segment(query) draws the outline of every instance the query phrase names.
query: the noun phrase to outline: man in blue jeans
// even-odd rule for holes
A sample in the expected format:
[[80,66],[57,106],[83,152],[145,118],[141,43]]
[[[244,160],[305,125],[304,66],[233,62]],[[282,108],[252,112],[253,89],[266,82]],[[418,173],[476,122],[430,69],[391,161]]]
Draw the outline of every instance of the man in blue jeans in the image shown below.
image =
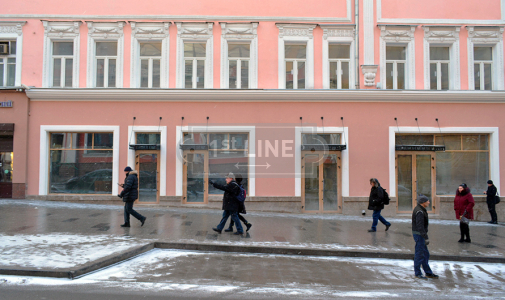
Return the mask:
[[384,191],[380,184],[376,178],[371,178],[370,180],[371,190],[369,198],[369,204],[368,209],[373,211],[373,221],[371,229],[368,230],[368,232],[376,232],[377,228],[378,221],[380,220],[386,227],[385,231],[388,231],[391,225],[385,218],[381,216],[381,210],[384,209],[383,196],[384,198]]
[[[417,200],[418,205],[414,208],[412,216],[412,231],[414,239],[416,243],[415,247],[414,268],[416,278],[426,280],[428,278],[439,279],[438,275],[433,274],[428,262],[429,260],[429,252],[427,246],[429,245],[429,241],[427,233],[428,231],[428,214],[426,210],[430,203],[429,199],[425,195],[420,195]],[[422,266],[426,276],[422,276],[421,267]]]
[[215,189],[216,188],[224,191],[223,200],[223,207],[222,205],[223,213],[222,219],[216,228],[212,228],[215,232],[221,233],[229,217],[234,221],[237,230],[234,235],[243,235],[243,230],[242,226],[238,217],[239,205],[239,201],[237,197],[241,191],[239,185],[235,182],[235,178],[234,174],[230,172],[226,178],[226,185],[220,185],[209,180],[209,183],[213,185]]

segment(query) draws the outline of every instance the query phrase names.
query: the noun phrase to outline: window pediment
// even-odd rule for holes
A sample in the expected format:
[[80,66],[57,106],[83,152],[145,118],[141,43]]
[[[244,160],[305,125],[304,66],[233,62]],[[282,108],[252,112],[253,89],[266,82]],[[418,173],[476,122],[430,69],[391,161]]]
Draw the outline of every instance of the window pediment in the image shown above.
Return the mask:
[[107,39],[109,38],[114,39],[118,39],[123,37],[123,28],[126,23],[122,21],[116,22],[98,23],[89,21],[87,22],[89,31],[88,34],[89,36],[95,39]]
[[429,42],[435,42],[442,43],[447,42],[452,43],[458,41],[459,37],[460,27],[454,26],[439,27],[431,26],[423,26],[425,34],[425,39]]
[[387,42],[409,42],[414,40],[414,33],[417,25],[394,26],[388,25],[380,25],[382,39]]
[[469,33],[469,38],[473,43],[488,44],[495,44],[503,41],[503,37],[504,27],[498,27],[500,26],[492,27],[481,27],[467,26],[466,28]]
[[169,36],[169,28],[171,23],[167,22],[161,23],[148,23],[134,22],[130,22],[132,29],[133,35],[138,39],[161,39],[165,38]]

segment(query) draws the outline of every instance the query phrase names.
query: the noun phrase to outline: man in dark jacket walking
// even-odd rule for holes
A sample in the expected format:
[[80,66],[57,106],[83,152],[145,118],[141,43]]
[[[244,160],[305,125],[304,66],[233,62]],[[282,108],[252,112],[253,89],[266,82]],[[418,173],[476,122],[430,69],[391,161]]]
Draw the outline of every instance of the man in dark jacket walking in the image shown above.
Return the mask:
[[242,226],[238,217],[239,203],[237,197],[241,191],[238,185],[235,181],[235,177],[233,173],[230,172],[226,178],[226,185],[220,185],[209,180],[209,183],[213,185],[216,188],[224,191],[223,200],[223,207],[222,205],[223,213],[222,219],[216,228],[213,228],[214,231],[221,233],[229,217],[233,220],[236,226],[237,230],[234,235],[243,235],[243,230]]
[[371,229],[368,230],[368,232],[376,232],[376,228],[379,220],[386,226],[385,232],[391,227],[391,223],[388,222],[381,214],[381,210],[384,209],[383,196],[384,198],[384,191],[380,184],[376,178],[371,178],[370,180],[371,190],[369,198],[369,204],[368,209],[373,211],[373,221]]
[[137,171],[133,170],[128,165],[124,170],[126,176],[124,182],[124,184],[120,184],[121,187],[123,187],[123,191],[117,197],[123,198],[123,202],[125,202],[124,211],[124,224],[121,225],[121,227],[130,227],[130,214],[132,215],[140,221],[142,226],[144,225],[146,218],[134,210],[133,209],[133,205],[136,199],[138,199],[138,180]]
[[[428,234],[427,236],[429,222],[426,208],[430,203],[429,199],[424,195],[420,195],[417,200],[418,205],[414,208],[412,216],[412,231],[414,239],[416,243],[415,247],[414,268],[416,278],[427,280],[428,278],[439,279],[438,275],[433,274],[428,262],[429,260],[429,252],[427,246],[429,243]],[[421,270],[421,264],[422,266],[426,276],[423,276]]]
[[497,214],[495,208],[496,204],[496,200],[495,197],[497,193],[497,189],[494,185],[492,180],[488,180],[487,182],[488,186],[488,190],[483,193],[486,194],[486,200],[488,208],[488,210],[490,213],[492,220],[487,223],[493,224],[497,224]]

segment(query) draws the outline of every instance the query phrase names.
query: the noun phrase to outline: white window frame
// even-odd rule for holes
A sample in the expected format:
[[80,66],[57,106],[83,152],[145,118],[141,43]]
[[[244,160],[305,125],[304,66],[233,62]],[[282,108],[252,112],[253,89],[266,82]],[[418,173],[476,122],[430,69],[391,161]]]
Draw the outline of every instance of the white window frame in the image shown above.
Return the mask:
[[[405,74],[405,89],[415,89],[415,44],[414,33],[417,25],[380,25],[381,34],[380,39],[380,83],[382,89],[386,89],[386,46],[401,46],[406,47]],[[393,81],[394,85],[396,81]]]
[[475,90],[474,65],[474,47],[492,47],[492,53],[493,57],[492,64],[492,90],[504,90],[504,61],[503,54],[504,50],[503,39],[504,26],[482,26],[484,27],[467,26],[468,34],[469,35],[467,44],[468,48],[468,78],[469,90]]
[[[494,69],[493,64],[493,60],[474,60],[474,73],[475,71],[475,64],[479,64],[480,82],[480,90],[486,90],[485,87],[485,79],[486,81],[485,74],[485,65],[490,65],[491,67],[491,90],[493,90],[494,83],[493,82],[493,73]],[[493,53],[493,47],[489,47],[492,51]],[[474,86],[475,84],[475,73],[474,75]],[[474,88],[475,90],[475,85]]]
[[[161,57],[155,57],[161,59],[160,66],[160,88],[169,88],[169,65],[170,41],[169,28],[171,24],[170,22],[156,23],[147,23],[130,21],[132,32],[131,37],[132,41],[131,46],[131,50],[130,87],[137,88],[141,88],[141,79],[140,72],[141,68],[140,43],[145,42],[161,42],[162,46]],[[152,71],[149,74],[149,88],[152,88]],[[150,60],[150,69],[152,69],[152,58]]]
[[49,158],[50,135],[51,132],[70,132],[74,133],[83,132],[113,132],[113,138],[112,181],[112,191],[111,195],[118,195],[118,186],[117,184],[119,176],[119,140],[120,126],[99,126],[77,125],[40,125],[40,153],[39,160],[39,195],[48,195],[48,186],[49,180],[48,176],[49,168]]
[[431,89],[430,82],[430,47],[449,47],[450,58],[449,61],[449,90],[461,90],[460,59],[460,41],[459,37],[460,33],[460,27],[456,26],[426,26],[422,26],[424,33],[424,89],[429,90]]
[[[81,21],[69,22],[57,22],[43,21],[44,33],[43,67],[42,87],[48,88],[53,87],[53,66],[54,62],[53,51],[53,42],[73,42],[73,55],[70,57],[73,59],[72,72],[72,88],[79,88],[79,68],[80,46],[80,31]],[[65,66],[62,63],[62,75],[63,79],[60,83],[60,87],[64,87]]]
[[26,21],[0,21],[0,41],[16,41],[16,54],[15,81],[14,86],[21,86],[22,57],[23,35],[22,28],[26,23]]
[[[286,43],[291,44],[306,44],[305,89],[314,89],[314,48],[313,29],[318,25],[314,24],[297,24],[275,23],[279,30],[278,45],[278,89],[286,89],[286,70],[285,45]],[[297,85],[294,81],[294,86]],[[295,63],[293,69],[295,70]]]
[[[205,71],[204,80],[204,88],[213,88],[213,22],[206,23],[182,22],[176,22],[177,29],[178,33],[177,38],[176,79],[176,88],[185,88],[185,68],[184,45],[185,42],[194,43],[206,43]],[[196,65],[193,69],[193,81],[197,82],[194,75],[196,71]]]
[[[124,39],[123,28],[126,23],[122,21],[116,22],[108,22],[102,23],[87,21],[88,29],[88,45],[87,49],[88,53],[87,58],[87,87],[92,88],[96,88],[96,59],[97,61],[96,52],[96,42],[117,42],[116,69],[116,83],[115,88],[123,88],[124,49]],[[107,76],[108,68],[105,69],[104,87],[108,80]]]
[[[249,64],[249,89],[258,88],[258,42],[257,29],[258,23],[231,23],[221,22],[221,68],[220,85],[222,89],[229,89],[229,69],[228,46],[229,43],[233,43],[250,44],[250,57],[248,58]],[[240,85],[242,80],[238,79]],[[238,74],[238,78],[242,77]],[[242,58],[239,60],[246,60]]]
[[[402,60],[388,60],[386,57],[385,66],[387,72],[387,67],[386,67],[389,63],[393,64],[393,76],[392,74],[393,80],[393,90],[397,90],[398,88],[398,63],[403,63],[405,68],[404,73],[405,79],[404,77],[405,87],[406,90],[407,82],[407,75],[408,77],[407,70],[407,60],[408,59]],[[394,46],[403,47],[405,48],[405,52],[407,52],[407,47],[404,45],[394,45],[390,44],[386,46],[386,53],[387,51],[387,46]],[[407,54],[406,53],[406,58],[407,58]],[[387,74],[386,72],[386,76],[388,76]],[[386,83],[387,81],[385,77]],[[384,87],[386,88],[386,84]]]
[[[356,76],[355,53],[355,27],[347,25],[340,26],[334,25],[327,25],[321,24],[320,26],[323,30],[323,49],[322,53],[323,63],[323,89],[330,89],[330,61],[347,61],[347,59],[329,59],[329,45],[339,44],[350,45],[349,72],[349,89],[355,89],[356,85],[355,80]],[[340,90],[341,88],[341,76],[340,74],[338,84]]]
[[[396,197],[396,188],[397,182],[395,165],[396,161],[395,155],[396,155],[395,141],[397,134],[419,134],[419,132],[430,134],[449,134],[453,133],[462,134],[489,134],[489,174],[491,179],[492,177],[494,182],[500,182],[500,165],[499,160],[500,156],[499,139],[499,127],[447,127],[443,128],[435,127],[404,127],[390,126],[389,129],[389,192],[391,197]],[[497,185],[498,192],[500,190],[499,184]]]

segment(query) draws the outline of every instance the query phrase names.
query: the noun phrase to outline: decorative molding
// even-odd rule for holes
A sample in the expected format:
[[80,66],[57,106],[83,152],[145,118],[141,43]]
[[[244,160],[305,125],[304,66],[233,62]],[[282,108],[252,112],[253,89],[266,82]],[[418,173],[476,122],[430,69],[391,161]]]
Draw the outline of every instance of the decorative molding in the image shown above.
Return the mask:
[[73,44],[73,62],[72,83],[72,87],[75,88],[79,87],[80,45],[80,31],[81,21],[62,22],[55,22],[42,20],[42,22],[44,29],[44,38],[42,84],[43,87],[52,87],[51,83],[53,78],[52,73],[53,67],[52,52],[53,46],[52,48],[53,41],[64,40],[72,40]]
[[424,66],[424,88],[430,90],[430,46],[433,45],[450,46],[449,89],[453,90],[457,90],[461,89],[460,60],[460,44],[459,37],[461,28],[458,26],[426,26],[422,26],[424,33]]
[[161,88],[169,88],[169,66],[170,46],[169,28],[172,24],[169,22],[158,23],[148,22],[139,22],[129,21],[132,29],[131,40],[131,51],[130,74],[130,87],[139,88],[140,86],[140,78],[138,74],[140,73],[140,41],[162,41],[162,46],[160,84]]
[[135,89],[131,88],[113,89],[90,88],[60,89],[31,88],[25,92],[30,101],[65,101],[69,102],[76,101],[118,101],[122,102],[126,101],[141,102],[145,101],[176,102],[186,101],[191,102],[320,102],[384,102],[407,103],[505,103],[505,91],[455,91],[397,90],[288,90],[279,89],[269,90],[231,90],[213,89],[209,90],[169,89]]
[[258,38],[257,31],[258,23],[231,23],[221,22],[221,50],[220,87],[225,89],[229,88],[229,80],[228,52],[228,41],[250,42],[249,74],[249,88],[258,88]]
[[364,76],[364,85],[367,86],[374,86],[375,84],[375,80],[378,68],[378,65],[361,65],[362,72]]
[[355,77],[356,68],[355,49],[355,39],[356,29],[354,25],[331,25],[321,24],[319,25],[323,30],[323,45],[322,50],[323,72],[323,89],[330,89],[330,84],[329,80],[330,75],[329,58],[329,44],[346,44],[350,45],[349,73],[349,89],[356,89]]
[[88,28],[87,67],[87,87],[96,87],[96,70],[95,57],[96,41],[118,41],[116,72],[116,87],[119,88],[123,87],[124,49],[124,37],[123,30],[125,22],[121,21],[115,22],[106,22],[102,23],[90,21],[86,21]]
[[286,89],[285,52],[285,42],[295,42],[305,43],[307,46],[306,50],[305,89],[314,89],[314,46],[313,31],[317,24],[297,24],[275,23],[279,30],[278,47],[278,89]]
[[388,43],[406,46],[406,76],[407,74],[405,89],[415,89],[415,40],[414,35],[417,25],[380,25],[381,34],[380,39],[380,72],[381,88],[385,90],[386,84],[386,46]]
[[178,36],[177,34],[176,73],[176,88],[184,88],[185,79],[184,76],[185,72],[184,53],[184,41],[200,41],[206,43],[206,50],[204,87],[207,89],[213,87],[213,22],[204,23],[184,22],[176,22]]
[[505,22],[505,0],[501,0],[501,18],[498,20],[467,19],[427,19],[405,18],[388,18],[386,19],[382,18],[382,0],[377,0],[377,23],[392,24],[455,24],[460,25],[464,24],[487,25],[503,25]]
[[[374,53],[375,41],[374,33],[375,29],[374,22],[375,22],[374,15],[374,6],[373,4],[374,0],[363,0],[363,25],[364,39],[363,43],[364,47],[364,65],[374,65],[375,61]],[[375,75],[374,78],[375,81]]]
[[0,21],[0,39],[16,40],[16,58],[15,77],[15,81],[14,86],[21,86],[22,61],[23,37],[22,27],[26,24],[26,21]]
[[474,77],[474,46],[492,46],[493,50],[492,81],[493,90],[504,90],[504,81],[505,77],[504,72],[504,53],[503,38],[504,26],[466,26],[468,33],[467,52],[468,50],[468,72],[469,90],[474,90],[475,86]]

